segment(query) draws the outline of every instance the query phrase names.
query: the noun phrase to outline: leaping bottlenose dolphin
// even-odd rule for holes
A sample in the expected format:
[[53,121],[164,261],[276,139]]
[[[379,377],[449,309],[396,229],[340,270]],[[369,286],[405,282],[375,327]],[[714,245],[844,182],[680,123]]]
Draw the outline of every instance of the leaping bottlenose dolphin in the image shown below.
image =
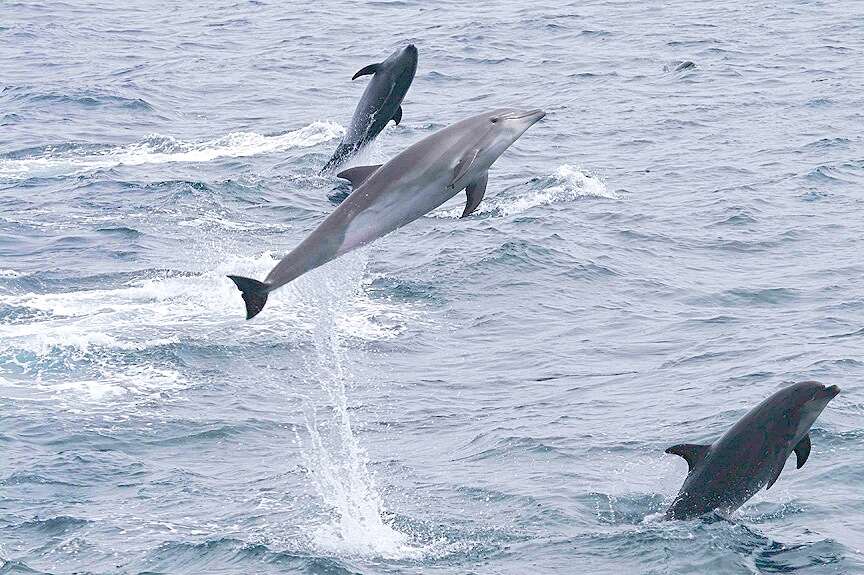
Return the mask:
[[364,75],[373,75],[357,106],[347,131],[333,155],[321,171],[322,174],[341,164],[375,138],[392,119],[398,126],[402,117],[401,103],[413,80],[417,67],[418,51],[412,43],[404,48],[396,51],[382,62],[369,65],[356,72],[352,80]]
[[767,484],[768,490],[776,482],[789,455],[795,451],[799,470],[808,459],[811,447],[809,429],[826,406],[840,391],[836,385],[828,386],[812,381],[792,385],[776,392],[750,411],[721,437],[711,445],[680,444],[667,449],[666,453],[680,455],[688,462],[689,472],[679,492],[666,514],[667,519],[686,519],[696,517],[716,510],[724,514],[732,513]]
[[420,217],[443,204],[463,189],[467,189],[467,202],[462,217],[469,215],[478,207],[485,193],[489,169],[499,156],[530,127],[546,115],[542,110],[523,110],[504,108],[481,114],[453,124],[414,144],[383,165],[353,167],[337,175],[353,182],[354,190],[314,231],[272,269],[263,282],[238,276],[229,276],[241,291],[246,307],[248,320],[263,310],[269,293],[329,261],[367,244]]

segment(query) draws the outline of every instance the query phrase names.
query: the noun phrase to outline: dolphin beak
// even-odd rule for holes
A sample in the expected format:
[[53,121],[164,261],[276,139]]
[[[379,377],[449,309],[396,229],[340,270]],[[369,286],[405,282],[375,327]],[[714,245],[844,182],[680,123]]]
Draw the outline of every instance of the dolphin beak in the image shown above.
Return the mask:
[[825,388],[824,392],[827,398],[830,400],[837,396],[841,392],[840,388],[836,385],[832,385]]
[[543,118],[544,118],[546,114],[544,110],[538,109],[529,111],[522,117],[530,117],[532,124],[537,122]]

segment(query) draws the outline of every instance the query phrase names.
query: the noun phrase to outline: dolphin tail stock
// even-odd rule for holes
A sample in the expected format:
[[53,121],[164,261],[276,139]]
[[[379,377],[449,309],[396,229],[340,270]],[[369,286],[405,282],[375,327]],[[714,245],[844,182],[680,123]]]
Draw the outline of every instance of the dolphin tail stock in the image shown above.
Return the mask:
[[359,149],[359,146],[348,144],[344,142],[340,142],[335,152],[318,174],[323,175],[331,173],[335,170],[334,169],[343,163],[353,154]]
[[264,307],[267,301],[269,291],[268,284],[249,278],[233,275],[228,276],[242,293],[242,297],[245,303],[247,315],[246,319],[248,320],[256,316]]

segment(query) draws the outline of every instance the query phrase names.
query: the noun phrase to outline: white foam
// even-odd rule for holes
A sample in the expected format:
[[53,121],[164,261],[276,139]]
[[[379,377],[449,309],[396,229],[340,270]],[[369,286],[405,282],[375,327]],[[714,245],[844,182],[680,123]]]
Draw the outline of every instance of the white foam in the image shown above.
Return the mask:
[[184,377],[174,369],[149,365],[117,366],[105,361],[94,378],[80,379],[49,384],[38,381],[37,385],[50,391],[53,398],[65,404],[73,410],[81,410],[80,400],[90,403],[103,403],[113,401],[121,398],[142,399],[165,398],[165,393],[186,388],[188,383]]
[[314,350],[304,357],[309,380],[307,389],[319,391],[303,398],[304,417],[308,439],[302,451],[309,480],[321,497],[329,513],[324,522],[310,527],[313,545],[324,552],[345,556],[359,555],[392,559],[419,558],[425,551],[394,526],[381,498],[374,475],[369,469],[368,455],[353,430],[347,392],[362,380],[362,374],[356,373],[340,325],[340,318],[346,315],[357,296],[366,261],[358,258],[351,261],[336,274],[331,269],[322,273],[317,282],[303,293],[314,321],[312,335],[315,342]]
[[15,270],[9,269],[0,269],[0,277],[5,278],[15,278],[25,275]]
[[207,162],[226,157],[244,157],[313,146],[343,136],[345,129],[338,124],[331,122],[315,122],[300,129],[279,135],[267,136],[252,132],[233,132],[219,138],[195,142],[179,140],[169,136],[152,135],[139,142],[126,145],[110,147],[97,153],[82,153],[71,150],[56,152],[50,149],[46,150],[39,156],[17,159],[0,159],[0,180],[18,180],[34,177],[52,177],[78,174],[106,168],[177,162]]
[[[145,277],[116,287],[55,293],[0,294],[0,304],[28,311],[14,322],[0,323],[0,347],[6,360],[25,376],[18,381],[27,385],[36,382],[40,389],[59,392],[56,397],[106,402],[154,397],[167,390],[185,387],[185,376],[166,364],[128,363],[138,351],[157,350],[143,357],[158,357],[159,348],[171,348],[181,344],[219,345],[232,348],[307,337],[314,327],[312,319],[319,302],[308,297],[329,274],[341,275],[365,262],[366,250],[360,250],[309,274],[272,294],[263,313],[251,322],[246,322],[241,295],[226,275],[230,273],[262,278],[280,260],[278,255],[269,251],[255,256],[233,256],[216,253],[200,254],[199,264],[206,267],[208,258],[221,260],[213,269],[195,274]],[[357,338],[368,341],[395,338],[411,323],[408,318],[422,321],[422,311],[407,304],[371,298],[364,289],[350,290],[334,315],[334,327],[341,338]]]
[[[594,197],[618,200],[619,196],[613,191],[608,189],[604,181],[598,177],[571,165],[565,164],[558,167],[554,173],[546,177],[542,189],[525,192],[514,198],[498,197],[494,198],[486,197],[475,214],[489,214],[503,216],[508,216],[523,213],[535,207],[568,202],[584,197]],[[433,217],[457,218],[461,216],[464,206],[460,205],[454,208],[443,208],[431,213]]]

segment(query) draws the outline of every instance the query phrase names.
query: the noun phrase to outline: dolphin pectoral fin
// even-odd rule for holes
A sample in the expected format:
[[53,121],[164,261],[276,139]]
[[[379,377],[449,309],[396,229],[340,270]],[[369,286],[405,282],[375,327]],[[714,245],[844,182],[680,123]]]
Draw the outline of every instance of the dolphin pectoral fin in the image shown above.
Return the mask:
[[476,210],[484,197],[488,180],[488,170],[478,179],[472,182],[467,186],[466,191],[467,200],[465,208],[461,217],[464,218],[468,216]]
[[809,456],[811,448],[811,441],[808,433],[804,435],[804,436],[795,447],[794,451],[796,455],[797,463],[797,469],[800,469],[806,462]]
[[688,465],[688,472],[693,470],[693,469],[707,454],[710,449],[710,445],[690,444],[678,444],[665,450],[665,453],[679,455],[687,461]]
[[402,117],[402,109],[401,104],[397,109],[395,113],[392,118],[396,125],[399,125],[401,121]]
[[379,62],[374,64],[371,64],[363,68],[356,72],[352,78],[352,80],[364,75],[371,75],[376,73],[380,66]]
[[247,320],[253,318],[262,310],[266,303],[269,291],[267,284],[253,279],[240,276],[228,275],[242,293],[242,297],[246,306]]
[[338,173],[336,177],[349,180],[355,189],[361,185],[365,180],[381,167],[380,163],[379,165],[358,166],[347,169]]
[[467,174],[471,166],[478,156],[480,149],[473,149],[473,154],[463,156],[458,162],[454,171],[454,175],[449,184],[450,189],[455,188],[456,184],[463,176]]

